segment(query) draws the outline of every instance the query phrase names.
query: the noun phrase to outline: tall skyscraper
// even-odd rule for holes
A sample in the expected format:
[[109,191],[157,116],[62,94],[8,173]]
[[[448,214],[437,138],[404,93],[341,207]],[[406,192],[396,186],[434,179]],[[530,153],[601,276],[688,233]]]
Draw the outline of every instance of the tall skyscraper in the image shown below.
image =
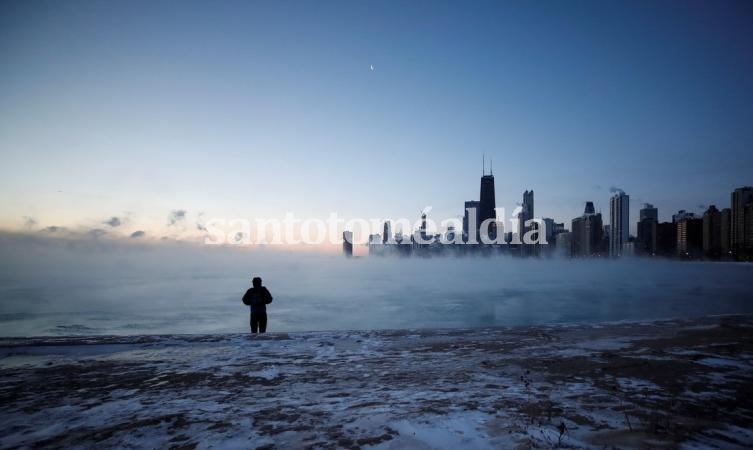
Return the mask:
[[639,220],[641,221],[645,219],[652,219],[658,222],[658,209],[649,203],[643,203],[643,207],[640,211],[639,216]]
[[[479,204],[479,211],[477,227],[480,231],[481,224],[488,219],[494,219],[488,227],[488,235],[490,239],[496,239],[496,207],[495,196],[494,177],[492,173],[488,174],[488,175],[484,173],[481,178]],[[477,234],[477,238],[478,242],[481,242],[480,238],[481,234]]]
[[702,243],[704,255],[708,258],[717,258],[721,256],[721,212],[712,204],[704,213],[703,217],[702,234]]
[[696,218],[684,218],[676,223],[677,251],[678,256],[685,258],[698,258],[702,255],[703,241],[703,220]]
[[637,240],[635,250],[637,254],[650,256],[656,254],[656,236],[658,221],[658,210],[652,204],[645,203],[639,214],[640,219],[637,225]]
[[674,257],[677,253],[677,224],[672,222],[665,222],[657,224],[657,229],[656,248],[657,246],[656,254],[665,257]]
[[748,202],[745,207],[744,214],[745,219],[744,224],[744,240],[745,244],[744,251],[744,256],[746,260],[750,260],[753,256],[753,202]]
[[475,235],[475,242],[479,243],[478,229],[480,223],[479,218],[479,214],[480,202],[478,201],[473,200],[469,201],[466,201],[464,205],[463,229],[464,237],[463,242],[468,242],[468,237],[472,234],[470,228],[472,222],[470,214],[474,215],[473,219],[475,222],[474,229]]
[[383,228],[382,243],[384,244],[391,243],[392,241],[391,229],[391,225],[389,221],[385,221],[384,224]]
[[720,246],[721,252],[723,257],[729,257],[731,250],[731,208],[725,208],[721,210],[720,217]]
[[520,248],[521,252],[521,256],[528,256],[533,254],[534,248],[533,244],[526,244],[523,240],[526,233],[532,229],[531,225],[526,225],[526,222],[534,218],[534,190],[530,191],[526,190],[523,195],[522,209],[518,216],[519,222],[519,234],[521,242]]
[[542,233],[546,243],[537,244],[537,255],[551,256],[553,253],[556,245],[555,241],[555,237],[557,226],[553,218],[541,218],[541,225],[543,228]]
[[430,245],[427,242],[430,238],[428,234],[427,225],[427,216],[426,212],[422,211],[421,214],[421,223],[420,228],[416,231],[417,235],[412,236],[412,240],[414,249],[423,249],[428,247]]
[[610,198],[610,256],[615,257],[622,256],[624,244],[628,241],[629,233],[629,196],[621,191]]
[[746,222],[745,211],[746,205],[753,202],[753,187],[747,186],[736,189],[732,192],[731,199],[731,246],[733,251],[738,255],[747,249],[753,248],[753,241],[745,239],[745,226]]
[[583,215],[572,220],[571,228],[570,243],[573,257],[590,257],[599,256],[602,250],[603,228],[602,217],[600,213],[596,214],[592,202],[588,201],[586,204]]
[[550,218],[541,218],[545,228],[544,235],[548,244],[552,244],[555,232],[555,223],[554,219]]
[[353,235],[352,231],[343,231],[343,255],[346,257],[353,257]]

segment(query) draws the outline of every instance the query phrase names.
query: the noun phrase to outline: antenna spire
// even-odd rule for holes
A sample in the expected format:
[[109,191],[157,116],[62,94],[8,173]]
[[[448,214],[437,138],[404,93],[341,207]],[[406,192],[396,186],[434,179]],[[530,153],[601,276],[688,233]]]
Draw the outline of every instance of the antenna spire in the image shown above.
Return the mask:
[[485,153],[482,153],[482,175],[485,175]]
[[494,176],[493,175],[493,160],[490,156],[490,175]]

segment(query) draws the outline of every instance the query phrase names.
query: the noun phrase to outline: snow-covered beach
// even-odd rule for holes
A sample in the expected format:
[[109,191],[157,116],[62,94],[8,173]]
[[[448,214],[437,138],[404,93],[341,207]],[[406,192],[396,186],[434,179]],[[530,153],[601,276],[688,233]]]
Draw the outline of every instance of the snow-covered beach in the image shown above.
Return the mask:
[[271,333],[265,336],[232,335],[193,335],[3,339],[0,343],[0,447],[159,448],[542,448],[560,447],[749,448],[753,443],[753,316],[717,316],[697,319],[613,324],[503,328],[290,333]]

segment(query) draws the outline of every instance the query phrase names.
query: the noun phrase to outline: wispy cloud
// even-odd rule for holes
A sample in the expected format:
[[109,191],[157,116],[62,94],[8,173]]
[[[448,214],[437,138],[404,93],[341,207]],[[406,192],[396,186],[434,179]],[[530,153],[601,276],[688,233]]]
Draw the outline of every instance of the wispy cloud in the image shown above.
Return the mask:
[[624,193],[624,191],[622,188],[614,186],[611,186],[609,189],[610,193]]
[[49,226],[39,231],[46,233],[57,233],[66,231],[66,227],[56,226]]
[[187,211],[182,209],[178,209],[176,210],[172,210],[168,215],[168,226],[174,226],[180,224],[184,222],[186,218]]
[[205,222],[203,218],[206,214],[203,212],[199,212],[197,218],[196,226],[197,230],[202,231],[206,231]]
[[22,216],[24,229],[28,230],[32,229],[36,227],[37,223],[36,219],[30,216]]
[[144,237],[146,233],[142,230],[139,230],[132,233],[131,233],[130,237],[133,238],[139,238]]
[[103,222],[103,224],[105,224],[111,227],[118,227],[122,225],[123,221],[121,218],[114,216],[109,219]]
[[86,233],[87,236],[95,239],[103,236],[107,234],[107,231],[103,229],[97,228],[93,229],[92,229],[87,232]]

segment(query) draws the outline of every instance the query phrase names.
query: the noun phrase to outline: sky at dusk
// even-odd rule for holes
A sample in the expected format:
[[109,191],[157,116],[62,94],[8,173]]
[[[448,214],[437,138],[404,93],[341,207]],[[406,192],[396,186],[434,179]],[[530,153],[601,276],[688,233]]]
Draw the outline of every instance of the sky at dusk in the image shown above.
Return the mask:
[[705,205],[729,206],[731,190],[753,182],[753,3],[728,1],[542,2],[288,2],[0,1],[0,230],[35,230],[53,226],[86,229],[100,228],[125,235],[142,229],[149,238],[171,234],[171,220],[180,222],[187,231],[206,217],[283,218],[289,211],[301,218],[327,218],[332,211],[344,218],[416,218],[420,209],[431,205],[434,219],[457,217],[466,200],[478,199],[483,154],[494,161],[497,206],[513,210],[527,188],[535,191],[535,215],[566,222],[583,213],[584,202],[591,199],[607,217],[610,188],[620,188],[630,195],[633,233],[641,202],[653,202],[664,221],[680,208],[700,213]]

